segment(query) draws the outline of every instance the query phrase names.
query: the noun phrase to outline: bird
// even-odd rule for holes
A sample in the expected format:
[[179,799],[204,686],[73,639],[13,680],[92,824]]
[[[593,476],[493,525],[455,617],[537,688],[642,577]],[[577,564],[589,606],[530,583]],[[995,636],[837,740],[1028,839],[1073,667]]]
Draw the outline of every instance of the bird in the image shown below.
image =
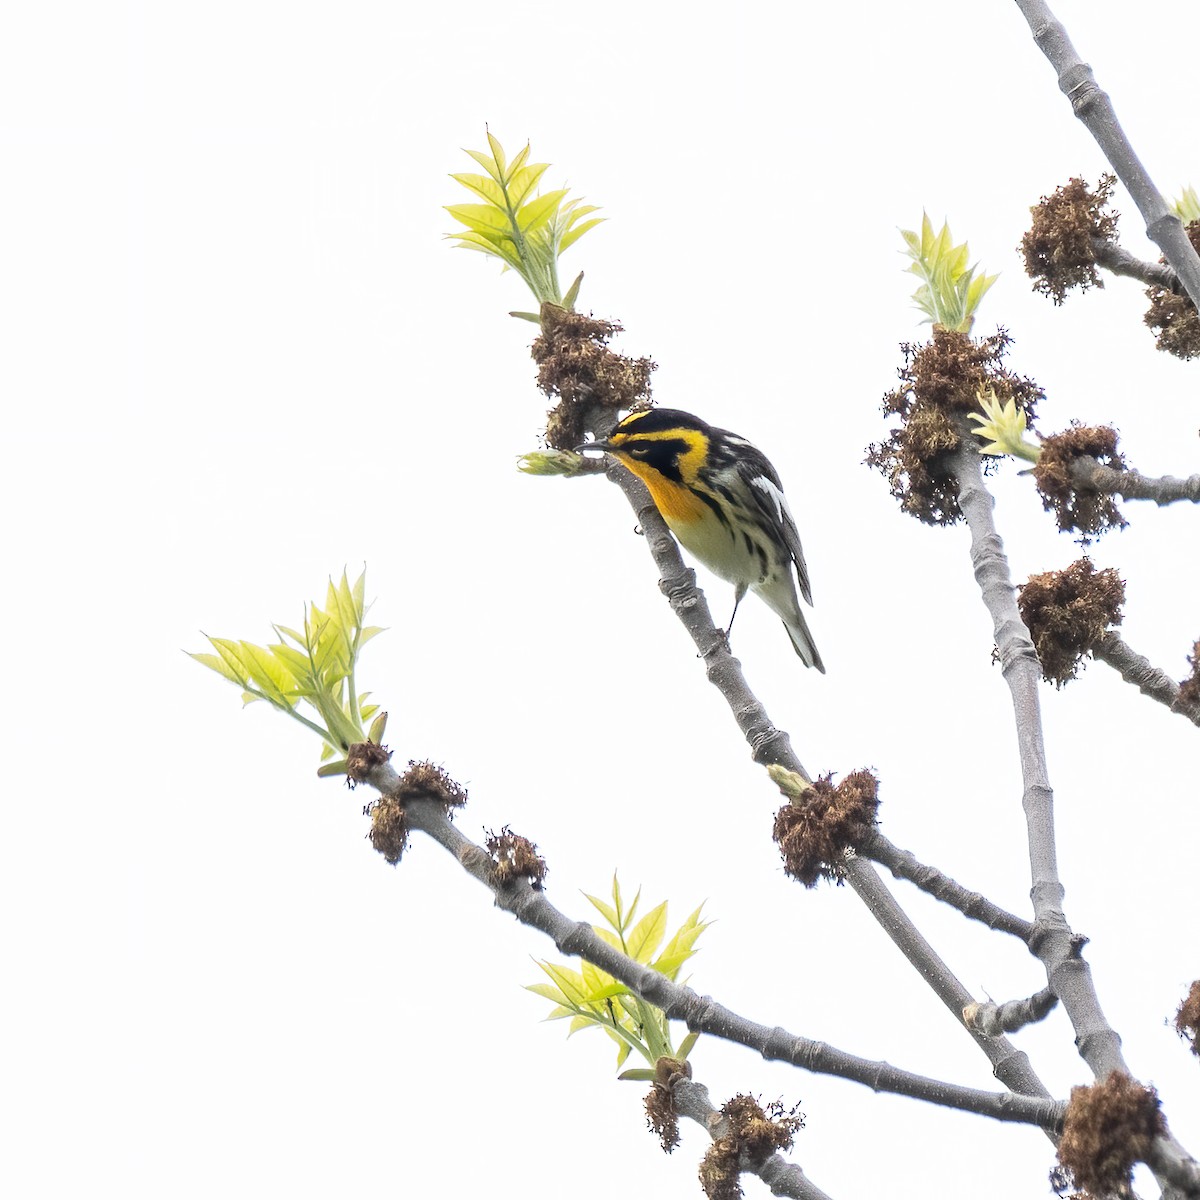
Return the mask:
[[812,605],[811,588],[798,530],[776,471],[766,456],[747,440],[679,409],[655,408],[632,412],[618,422],[606,437],[579,445],[576,452],[605,451],[644,482],[660,514],[681,545],[713,574],[735,586],[735,604],[726,633],[727,640],[739,605],[748,590],[755,592],[782,620],[797,654],[806,665],[824,673],[825,667],[799,605],[796,585],[807,604]]

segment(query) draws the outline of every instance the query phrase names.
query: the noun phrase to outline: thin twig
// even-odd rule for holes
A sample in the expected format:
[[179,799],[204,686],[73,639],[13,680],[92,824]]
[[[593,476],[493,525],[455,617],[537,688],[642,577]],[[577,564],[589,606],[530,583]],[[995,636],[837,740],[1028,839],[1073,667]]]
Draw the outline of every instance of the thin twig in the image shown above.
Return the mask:
[[986,1035],[992,1036],[1007,1032],[1016,1032],[1028,1025],[1042,1021],[1058,1004],[1058,997],[1047,987],[1029,997],[999,1004],[992,1002],[982,1002],[969,1006],[964,1012],[964,1021],[971,1027]]
[[1141,163],[1118,121],[1109,97],[1097,84],[1091,68],[1081,60],[1062,24],[1057,20],[1044,0],[1015,0],[1029,25],[1035,41],[1056,71],[1060,88],[1070,101],[1074,112],[1093,136],[1121,181],[1129,192],[1146,223],[1147,235],[1160,247],[1166,260],[1175,270],[1193,304],[1200,310],[1200,259],[1187,237],[1179,219],[1170,208]]
[[1116,669],[1125,681],[1138,687],[1141,692],[1200,726],[1200,704],[1181,699],[1179,685],[1158,668],[1153,667],[1146,658],[1136,653],[1116,632],[1110,631],[1092,650],[1093,657]]
[[[1057,1130],[1066,1107],[1062,1103],[1045,1097],[986,1091],[953,1084],[894,1067],[886,1062],[865,1059],[775,1027],[755,1023],[609,946],[587,922],[570,920],[524,878],[502,887],[492,881],[492,858],[451,823],[437,800],[407,799],[404,813],[410,829],[424,832],[456,858],[464,869],[492,892],[497,907],[514,915],[519,921],[548,935],[562,954],[584,959],[627,985],[638,997],[660,1009],[668,1018],[685,1022],[690,1031],[709,1034],[754,1049],[766,1060],[787,1062],[815,1073],[833,1075],[864,1084],[875,1091],[898,1094],[1004,1121],[1035,1126],[1047,1130]],[[400,781],[389,762],[372,767],[365,780],[385,795]]]
[[1178,295],[1187,295],[1176,273],[1170,266],[1160,262],[1150,262],[1139,258],[1116,243],[1104,238],[1093,238],[1092,242],[1096,263],[1115,275],[1131,277],[1150,286],[1157,286]]
[[1135,470],[1117,470],[1102,464],[1091,456],[1081,455],[1072,462],[1072,478],[1076,487],[1120,496],[1126,499],[1148,499],[1161,506],[1182,500],[1200,503],[1200,473],[1183,480],[1172,476],[1148,477]]
[[926,940],[894,898],[878,874],[866,860],[849,852],[846,856],[846,880],[884,931],[956,1020],[974,1040],[992,1064],[993,1073],[1013,1091],[1024,1095],[1048,1097],[1049,1093],[1034,1070],[1026,1053],[1016,1047],[1005,1037],[986,1036],[962,1022],[964,1011],[975,999]]
[[1032,923],[1001,908],[978,892],[970,891],[935,867],[921,862],[910,852],[897,847],[880,832],[876,830],[859,849],[860,854],[887,868],[896,877],[905,879],[932,896],[956,909],[968,918],[981,922],[991,929],[1008,933],[1029,944],[1035,928]]
[[[1036,931],[1030,947],[1043,963],[1051,990],[1059,997],[1075,1031],[1077,1049],[1097,1079],[1106,1079],[1114,1069],[1131,1076],[1122,1054],[1120,1039],[1103,1014],[1089,966],[1079,952],[1082,942],[1072,931],[1062,908],[1064,890],[1057,868],[1052,790],[1048,779],[1039,696],[1041,669],[1030,635],[1017,607],[1008,562],[993,520],[994,500],[985,486],[979,454],[965,438],[949,464],[959,484],[959,501],[970,531],[973,570],[992,620],[1003,675],[1012,695],[1024,791],[1023,802],[1027,825]],[[1161,1154],[1186,1160],[1191,1158],[1170,1135],[1155,1141],[1164,1143]]]
[[[788,1160],[778,1153],[774,1153],[760,1164],[746,1162],[741,1169],[756,1175],[769,1187],[773,1195],[801,1200],[830,1200],[826,1193],[809,1180],[799,1165]],[[702,1125],[714,1141],[726,1135],[730,1129],[730,1122],[711,1102],[707,1088],[703,1084],[681,1076],[670,1088],[676,1110],[679,1114]]]

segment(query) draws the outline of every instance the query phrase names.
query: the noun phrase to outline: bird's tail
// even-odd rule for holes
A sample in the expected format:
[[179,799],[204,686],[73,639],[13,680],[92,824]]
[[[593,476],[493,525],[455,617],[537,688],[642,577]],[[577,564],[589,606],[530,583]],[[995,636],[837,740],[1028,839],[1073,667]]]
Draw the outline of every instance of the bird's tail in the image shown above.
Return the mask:
[[806,665],[824,673],[825,667],[800,608],[794,583],[790,575],[780,576],[753,589],[782,620],[797,654]]
[[791,619],[784,619],[783,623],[797,654],[808,667],[814,668],[820,672],[825,674],[825,667],[802,614],[798,610]]

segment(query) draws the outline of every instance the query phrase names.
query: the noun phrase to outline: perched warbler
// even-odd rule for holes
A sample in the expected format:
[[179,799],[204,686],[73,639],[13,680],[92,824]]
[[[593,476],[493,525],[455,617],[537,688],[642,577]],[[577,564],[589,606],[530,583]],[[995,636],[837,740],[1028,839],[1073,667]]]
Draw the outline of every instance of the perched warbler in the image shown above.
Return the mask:
[[809,580],[797,527],[784,495],[778,475],[766,457],[748,441],[679,410],[657,408],[633,413],[620,421],[606,438],[585,444],[577,450],[601,450],[610,454],[645,483],[661,515],[682,546],[717,576],[735,585],[734,617],[746,590],[753,590],[782,620],[797,654],[807,666],[825,670],[798,603],[796,580],[806,602],[812,604]]

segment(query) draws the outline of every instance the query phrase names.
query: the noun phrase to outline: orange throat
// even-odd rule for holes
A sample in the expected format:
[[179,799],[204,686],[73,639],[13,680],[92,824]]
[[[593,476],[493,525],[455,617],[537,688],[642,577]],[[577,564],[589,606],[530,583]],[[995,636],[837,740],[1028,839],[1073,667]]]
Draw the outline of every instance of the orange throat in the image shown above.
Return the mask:
[[689,488],[666,478],[659,472],[637,461],[621,455],[621,462],[646,485],[656,506],[670,528],[676,531],[679,526],[688,527],[703,519],[708,511],[704,502]]

